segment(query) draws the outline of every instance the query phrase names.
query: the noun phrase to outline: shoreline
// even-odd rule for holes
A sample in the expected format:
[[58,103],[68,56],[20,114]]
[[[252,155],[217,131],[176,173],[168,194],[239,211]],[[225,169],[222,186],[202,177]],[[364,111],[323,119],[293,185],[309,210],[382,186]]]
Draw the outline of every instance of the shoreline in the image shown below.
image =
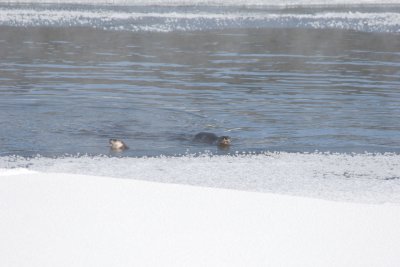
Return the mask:
[[173,184],[184,184],[209,188],[222,188],[253,192],[258,192],[309,197],[339,201],[346,201],[358,203],[400,203],[400,184],[399,180],[400,168],[400,155],[394,154],[359,154],[287,153],[281,152],[262,155],[212,156],[155,157],[141,158],[123,157],[119,158],[102,156],[97,157],[85,156],[68,156],[60,158],[48,158],[44,157],[28,158],[0,157],[0,169],[26,168],[30,170],[46,173],[66,173],[149,181]]

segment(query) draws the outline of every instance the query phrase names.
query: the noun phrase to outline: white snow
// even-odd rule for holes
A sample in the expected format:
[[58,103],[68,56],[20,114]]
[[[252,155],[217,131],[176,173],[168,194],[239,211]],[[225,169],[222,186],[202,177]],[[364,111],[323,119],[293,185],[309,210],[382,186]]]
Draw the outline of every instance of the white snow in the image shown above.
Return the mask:
[[13,267],[28,266],[52,266],[224,266],[400,266],[400,204],[358,204],[270,194],[159,183],[116,178],[54,173],[31,173],[21,170],[12,171],[2,169],[0,177],[0,251],[1,266]]

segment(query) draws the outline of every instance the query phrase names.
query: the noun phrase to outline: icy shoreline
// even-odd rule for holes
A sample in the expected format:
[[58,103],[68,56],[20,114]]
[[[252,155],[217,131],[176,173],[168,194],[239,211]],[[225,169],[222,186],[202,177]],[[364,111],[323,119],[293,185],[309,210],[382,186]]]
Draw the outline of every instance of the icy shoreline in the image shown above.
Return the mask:
[[400,262],[400,231],[397,225],[400,220],[400,206],[393,204],[374,205],[336,202],[280,195],[157,183],[113,178],[54,173],[42,173],[15,169],[0,171],[0,257],[4,266],[186,266],[390,266],[397,266]]
[[240,0],[152,0],[148,1],[144,0],[1,0],[0,3],[52,3],[61,4],[59,3],[68,4],[93,4],[97,5],[101,4],[110,5],[137,5],[146,6],[150,5],[167,6],[180,6],[199,5],[222,6],[268,6],[283,7],[314,6],[353,5],[387,5],[400,4],[399,0],[386,0],[382,1],[372,0],[354,0],[350,2],[345,0],[333,0],[329,1],[325,0],[284,0],[279,2],[271,0],[250,0],[246,1]]
[[366,203],[400,203],[400,155],[388,153],[384,154],[348,154],[271,152],[266,154],[221,156],[212,155],[171,157],[149,157],[137,158],[133,157],[81,156],[70,156],[54,158],[39,157],[27,158],[8,156],[0,157],[0,169],[24,168],[45,173],[58,173],[79,174],[160,182],[242,190],[302,196],[341,201],[346,201]]

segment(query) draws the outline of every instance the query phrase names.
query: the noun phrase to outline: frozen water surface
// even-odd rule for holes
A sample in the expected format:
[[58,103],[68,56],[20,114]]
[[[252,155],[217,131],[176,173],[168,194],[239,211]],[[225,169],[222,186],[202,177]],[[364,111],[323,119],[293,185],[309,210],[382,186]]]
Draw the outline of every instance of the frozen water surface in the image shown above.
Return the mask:
[[239,154],[227,156],[197,155],[189,155],[178,157],[166,157],[138,158],[126,157],[122,158],[101,156],[94,157],[86,156],[70,156],[54,158],[33,157],[35,158],[5,157],[0,157],[0,168],[13,169],[26,168],[30,171],[37,171],[53,173],[66,173],[96,175],[120,178],[125,178],[172,183],[178,183],[202,186],[228,188],[242,190],[277,193],[322,198],[336,200],[377,203],[389,202],[394,203],[400,203],[400,156],[395,154],[343,154],[270,152],[265,154],[255,155],[245,155]]

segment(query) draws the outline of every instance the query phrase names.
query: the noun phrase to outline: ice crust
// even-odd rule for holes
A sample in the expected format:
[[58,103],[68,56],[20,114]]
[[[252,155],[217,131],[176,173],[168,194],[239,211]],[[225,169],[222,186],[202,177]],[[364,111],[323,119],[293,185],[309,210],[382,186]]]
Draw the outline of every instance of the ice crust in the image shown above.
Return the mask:
[[0,2],[7,3],[65,3],[88,4],[92,4],[96,5],[100,4],[119,5],[152,5],[171,6],[194,5],[219,5],[217,6],[226,5],[249,6],[253,5],[258,6],[302,6],[325,5],[357,5],[366,4],[370,5],[374,4],[378,5],[385,4],[399,4],[399,0],[385,0],[381,1],[373,0],[354,0],[350,1],[344,0],[286,0],[279,1],[269,0],[250,0],[246,1],[240,0],[147,0],[75,0],[1,0]]
[[277,10],[254,9],[250,11],[245,9],[227,10],[218,8],[205,10],[193,8],[186,10],[165,9],[160,11],[148,10],[138,10],[126,11],[122,9],[118,9],[95,7],[84,7],[72,9],[57,5],[53,6],[29,7],[21,6],[17,8],[0,7],[0,25],[19,26],[27,27],[32,26],[84,26],[112,30],[143,31],[165,32],[176,31],[185,31],[232,28],[284,27],[301,27],[321,29],[327,28],[385,32],[400,32],[400,16],[398,12],[375,10],[362,11],[328,10],[316,10],[304,13],[296,11],[287,10],[284,12]]
[[0,168],[25,168],[29,170],[50,173],[62,173],[81,174],[172,183],[196,185],[200,186],[226,188],[251,191],[269,192],[337,200],[378,203],[387,202],[393,202],[400,203],[400,155],[394,154],[356,154],[304,153],[270,152],[258,155],[240,154],[227,156],[199,155],[191,155],[172,157],[159,157],[141,158],[97,156],[67,156],[59,158],[47,158],[43,157],[29,158],[14,157],[10,156],[0,158]]

